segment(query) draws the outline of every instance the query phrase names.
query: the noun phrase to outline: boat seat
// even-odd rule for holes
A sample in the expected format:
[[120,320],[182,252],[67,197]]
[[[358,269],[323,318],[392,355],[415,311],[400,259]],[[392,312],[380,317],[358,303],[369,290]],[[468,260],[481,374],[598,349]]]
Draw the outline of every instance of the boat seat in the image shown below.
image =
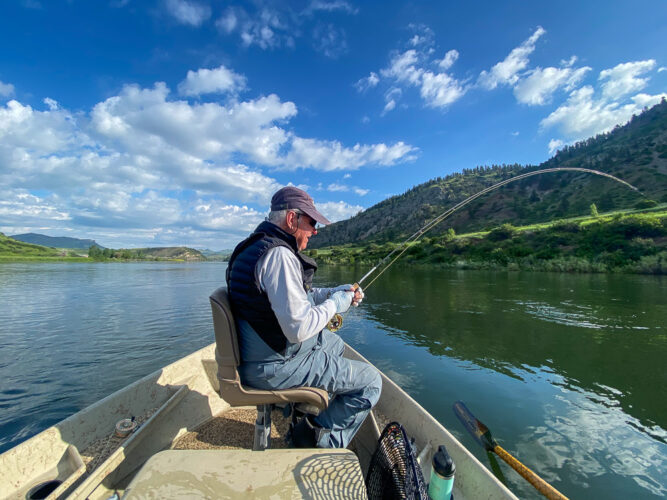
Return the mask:
[[270,448],[271,411],[276,404],[302,404],[302,408],[311,413],[326,409],[329,402],[329,396],[326,390],[313,387],[299,387],[281,390],[262,390],[243,386],[240,380],[238,369],[240,362],[240,353],[237,332],[226,287],[221,287],[214,291],[210,296],[216,344],[215,355],[218,368],[217,376],[220,386],[220,395],[231,407],[248,406],[257,406],[258,413],[255,428],[253,449],[258,450]]
[[262,499],[270,498],[293,499],[301,498],[312,499],[367,500],[367,495],[362,470],[356,456],[352,451],[344,449],[285,449],[281,450],[269,450],[259,453],[248,450],[170,450],[159,452],[148,459],[127,487],[122,498],[126,500],[156,498],[167,500],[189,498]]

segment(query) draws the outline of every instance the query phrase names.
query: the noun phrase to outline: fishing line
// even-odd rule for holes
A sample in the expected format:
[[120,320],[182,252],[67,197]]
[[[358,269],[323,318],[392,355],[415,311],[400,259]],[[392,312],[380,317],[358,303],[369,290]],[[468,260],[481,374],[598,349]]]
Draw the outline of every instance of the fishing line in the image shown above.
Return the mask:
[[367,289],[375,281],[409,248],[409,244],[417,242],[424,234],[458,210],[479,197],[507,184],[529,177],[542,174],[563,171],[575,171],[595,174],[606,177],[625,185],[641,194],[637,188],[629,183],[610,174],[596,170],[577,167],[556,167],[547,169],[525,173],[497,183],[482,190],[443,212],[401,243],[360,279],[357,283],[359,285],[379,267],[389,260],[395,253],[401,250],[399,254],[370,281],[363,289]]
[[[421,228],[401,243],[353,285],[355,289],[361,286],[363,282],[379,268],[382,268],[373,279],[363,288],[367,289],[410,248],[411,244],[416,243],[422,236],[451,215],[468,204],[481,196],[510,183],[533,176],[548,173],[566,171],[570,171],[588,173],[606,177],[622,184],[643,195],[638,188],[619,178],[607,173],[592,169],[577,167],[554,167],[525,173],[502,181],[488,187],[469,197],[443,212],[439,215],[427,223]],[[327,327],[332,331],[338,330],[342,325],[343,317],[338,314],[336,314]],[[388,260],[398,253],[391,261]],[[389,261],[386,266],[383,265]]]

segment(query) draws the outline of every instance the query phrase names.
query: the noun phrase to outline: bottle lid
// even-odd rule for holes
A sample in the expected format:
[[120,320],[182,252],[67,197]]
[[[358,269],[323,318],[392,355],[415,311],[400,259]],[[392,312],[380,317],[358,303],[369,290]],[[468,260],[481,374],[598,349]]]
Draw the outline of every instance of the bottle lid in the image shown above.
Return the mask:
[[437,451],[434,455],[432,460],[432,464],[433,468],[439,475],[447,478],[453,476],[455,472],[455,465],[451,457],[448,453],[444,445],[440,445]]

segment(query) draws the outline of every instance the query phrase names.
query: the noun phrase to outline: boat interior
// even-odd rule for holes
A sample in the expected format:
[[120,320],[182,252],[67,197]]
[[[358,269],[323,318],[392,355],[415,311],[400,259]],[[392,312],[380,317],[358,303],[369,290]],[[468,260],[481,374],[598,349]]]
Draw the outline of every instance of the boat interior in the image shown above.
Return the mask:
[[[429,477],[432,452],[441,444],[445,444],[456,463],[457,476],[454,488],[456,498],[517,498],[427,412],[383,374],[383,395],[347,449],[290,449],[287,440],[293,416],[320,411],[328,405],[328,394],[323,390],[309,387],[277,391],[261,391],[243,387],[238,376],[239,353],[234,325],[225,289],[218,289],[211,296],[215,342],[139,380],[73,415],[0,455],[0,497],[11,499],[42,498],[57,499],[176,498],[191,497],[214,498],[366,498],[365,478],[382,429],[389,421],[400,421],[412,438],[425,479]],[[348,346],[344,356],[368,362]]]

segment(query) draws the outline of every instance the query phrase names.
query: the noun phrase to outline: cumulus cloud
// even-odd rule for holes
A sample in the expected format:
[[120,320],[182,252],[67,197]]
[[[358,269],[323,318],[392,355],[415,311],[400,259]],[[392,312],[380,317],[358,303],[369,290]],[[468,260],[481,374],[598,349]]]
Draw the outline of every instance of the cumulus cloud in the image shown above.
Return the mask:
[[211,17],[211,11],[209,6],[186,0],[166,0],[165,5],[168,13],[175,18],[178,22],[195,27],[199,26]]
[[359,92],[363,92],[371,88],[376,87],[380,80],[378,76],[375,72],[370,72],[369,76],[359,80],[355,83],[355,87]]
[[549,142],[548,147],[549,153],[553,155],[554,154],[561,148],[566,144],[561,140],[559,139],[551,139]]
[[542,68],[538,67],[528,72],[527,76],[519,81],[514,88],[514,94],[518,102],[530,105],[541,105],[548,104],[551,100],[552,96],[558,89],[562,88],[566,91],[571,91],[582,81],[585,76],[592,68],[587,66],[575,69],[568,67],[562,68],[550,67]]
[[529,61],[529,57],[535,49],[535,45],[538,39],[547,32],[542,27],[538,27],[534,33],[526,40],[517,47],[513,49],[507,57],[493,66],[489,71],[482,71],[479,76],[478,80],[478,84],[489,90],[495,89],[497,86],[506,84],[513,85],[519,80],[519,73],[527,68]]
[[634,115],[640,113],[644,107],[649,107],[658,103],[663,97],[667,97],[665,93],[656,95],[638,94],[632,97],[629,102],[623,104],[616,101],[609,101],[604,95],[596,98],[594,88],[590,86],[585,86],[572,92],[566,102],[541,121],[540,126],[545,129],[554,127],[570,140],[576,140],[609,131],[616,125],[624,123]]
[[314,168],[321,171],[356,170],[367,164],[376,164],[386,166],[394,165],[399,162],[410,161],[416,159],[417,149],[400,141],[390,146],[384,144],[366,145],[357,144],[350,148],[344,147],[339,141],[327,141],[294,137],[291,144],[291,148],[285,159],[284,168],[290,169],[301,168]]
[[191,70],[187,73],[186,79],[178,85],[178,90],[181,95],[192,96],[198,96],[204,94],[231,92],[241,90],[245,87],[245,77],[239,75],[223,66],[213,69],[208,69],[202,68],[195,72]]
[[325,56],[333,59],[337,58],[346,52],[348,49],[345,32],[344,30],[337,28],[331,24],[318,24],[313,31],[314,48]]
[[363,207],[359,205],[352,205],[342,201],[336,202],[316,203],[316,206],[319,211],[332,222],[335,222],[347,219],[355,215],[363,209]]
[[[91,110],[73,113],[51,98],[44,99],[44,109],[37,109],[13,99],[0,106],[0,217],[7,232],[14,233],[11,228],[41,229],[54,235],[70,229],[83,238],[95,234],[113,237],[107,244],[133,245],[133,239],[142,239],[139,245],[176,243],[183,244],[190,238],[221,238],[220,231],[233,241],[260,222],[271,195],[282,185],[264,170],[308,168],[320,170],[352,170],[371,165],[390,165],[414,159],[416,149],[404,143],[344,145],[338,141],[301,137],[283,128],[297,113],[297,106],[273,94],[240,101],[235,95],[225,103],[180,100],[172,95],[166,84],[159,82],[150,87],[127,85],[117,94],[94,105]],[[222,66],[217,79],[202,71],[190,72],[180,90],[185,93],[238,86],[241,78]],[[333,213],[344,214],[345,206],[335,205]],[[351,188],[359,195],[362,188]]]
[[9,97],[13,95],[14,95],[15,89],[13,85],[12,84],[4,83],[0,80],[0,96],[3,97]]
[[388,66],[379,71],[380,77],[376,72],[371,72],[370,76],[359,80],[355,85],[360,92],[376,86],[384,79],[390,86],[384,93],[385,103],[382,116],[395,109],[404,88],[412,87],[418,89],[419,94],[426,106],[443,109],[460,99],[468,91],[468,86],[447,72],[454,64],[459,56],[459,52],[453,49],[446,52],[442,59],[434,58],[433,35],[430,29],[422,26],[418,27],[411,27],[420,31],[408,41],[408,46],[413,47],[403,51],[396,51],[392,53]]
[[653,69],[656,64],[655,60],[651,60],[631,62],[619,64],[613,68],[604,70],[599,74],[599,80],[602,81],[602,89],[603,97],[611,99],[617,99],[642,89],[646,86],[649,78],[639,78],[639,76]]
[[[326,190],[332,192],[348,192],[352,191],[359,196],[365,196],[371,190],[361,188],[356,186],[350,186],[336,183],[332,183],[327,186]],[[347,175],[342,178],[348,178]]]
[[[304,36],[304,33],[310,33],[314,49],[328,57],[335,58],[347,51],[346,33],[342,28],[326,22],[313,23],[314,16],[324,17],[335,11],[353,15],[358,11],[346,1],[324,1],[316,0],[310,2],[305,8],[297,9],[290,2],[278,3],[267,3],[259,2],[254,4],[230,5],[215,22],[217,29],[228,35],[237,34],[245,47],[256,46],[262,49],[276,49],[280,47],[294,48],[296,44],[296,40]],[[315,24],[314,29],[306,31],[303,27]]]

